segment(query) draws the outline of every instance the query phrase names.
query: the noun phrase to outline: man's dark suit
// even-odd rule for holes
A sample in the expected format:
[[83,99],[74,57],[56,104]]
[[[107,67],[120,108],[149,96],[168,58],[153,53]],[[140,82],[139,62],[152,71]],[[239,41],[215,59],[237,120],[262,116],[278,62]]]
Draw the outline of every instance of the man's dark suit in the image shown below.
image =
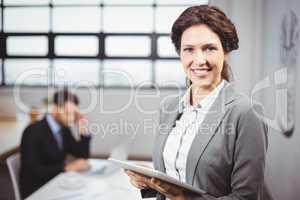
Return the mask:
[[76,141],[74,137],[73,137],[69,128],[63,128],[61,129],[63,137],[63,147],[64,148],[60,149],[56,140],[47,122],[46,118],[39,121],[30,125],[24,130],[21,142],[21,160],[20,183],[20,187],[21,193],[23,198],[25,198],[36,190],[55,176],[64,170],[64,164],[65,158],[68,153],[76,157],[87,158],[89,155],[89,148],[90,136],[81,136],[80,141]]

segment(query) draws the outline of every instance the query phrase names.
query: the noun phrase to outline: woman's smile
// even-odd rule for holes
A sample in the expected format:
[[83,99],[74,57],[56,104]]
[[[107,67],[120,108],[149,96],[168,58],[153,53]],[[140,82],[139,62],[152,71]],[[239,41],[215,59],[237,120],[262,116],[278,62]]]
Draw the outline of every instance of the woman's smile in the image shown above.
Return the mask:
[[212,68],[206,67],[200,67],[202,68],[196,67],[191,67],[190,69],[192,76],[196,76],[200,78],[208,76],[210,74],[212,70]]

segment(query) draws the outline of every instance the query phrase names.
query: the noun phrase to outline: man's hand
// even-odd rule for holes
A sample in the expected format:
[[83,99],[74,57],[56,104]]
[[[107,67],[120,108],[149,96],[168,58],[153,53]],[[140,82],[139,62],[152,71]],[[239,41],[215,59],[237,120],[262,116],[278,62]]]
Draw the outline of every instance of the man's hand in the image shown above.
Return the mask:
[[76,171],[80,172],[82,171],[86,171],[90,169],[90,166],[87,160],[83,159],[77,159],[65,165],[64,171],[68,172],[71,171]]
[[79,112],[81,111],[77,110],[76,113],[75,121],[77,124],[79,129],[79,133],[80,135],[84,135],[88,134],[88,121],[84,115]]

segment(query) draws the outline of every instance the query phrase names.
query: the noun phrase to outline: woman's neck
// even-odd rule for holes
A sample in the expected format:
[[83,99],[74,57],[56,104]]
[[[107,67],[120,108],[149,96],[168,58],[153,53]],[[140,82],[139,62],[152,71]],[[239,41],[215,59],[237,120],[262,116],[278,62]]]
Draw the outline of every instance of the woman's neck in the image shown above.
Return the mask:
[[198,104],[208,95],[221,83],[221,80],[218,84],[212,85],[209,87],[205,87],[197,85],[192,85],[191,89],[190,98],[190,104],[194,106]]

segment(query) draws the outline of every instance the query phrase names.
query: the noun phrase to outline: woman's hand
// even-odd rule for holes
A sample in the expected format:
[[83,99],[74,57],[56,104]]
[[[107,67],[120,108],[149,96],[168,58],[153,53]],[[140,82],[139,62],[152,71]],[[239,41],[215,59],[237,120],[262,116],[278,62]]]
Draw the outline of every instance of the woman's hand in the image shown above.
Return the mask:
[[125,173],[129,176],[130,180],[130,183],[134,186],[139,189],[149,188],[153,189],[162,194],[171,200],[186,200],[182,188],[176,186],[172,184],[154,178],[150,178],[137,173],[129,170],[125,170]]
[[148,185],[151,181],[151,179],[150,178],[139,174],[129,170],[125,170],[125,173],[128,175],[130,179],[130,183],[134,186],[139,189],[143,189],[148,187]]
[[185,200],[184,192],[183,192],[182,188],[178,187],[174,185],[163,181],[158,179],[152,178],[148,184],[148,188],[149,187],[157,191],[165,196],[171,200]]

